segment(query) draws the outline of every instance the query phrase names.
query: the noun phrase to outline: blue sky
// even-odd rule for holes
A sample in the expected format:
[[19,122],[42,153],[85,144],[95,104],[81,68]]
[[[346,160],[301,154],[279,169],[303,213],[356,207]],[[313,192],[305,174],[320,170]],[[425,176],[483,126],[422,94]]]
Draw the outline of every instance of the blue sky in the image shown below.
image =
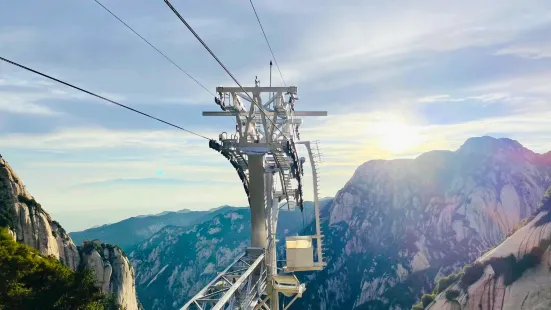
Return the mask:
[[[332,196],[347,182],[358,165],[370,159],[412,157],[431,149],[457,149],[468,137],[489,134],[513,138],[538,153],[551,150],[551,2],[545,0],[503,1],[316,1],[255,1],[256,6],[287,83],[299,86],[299,110],[329,110],[330,117],[305,119],[301,138],[320,141],[326,160],[322,167],[322,196]],[[9,161],[47,211],[70,231],[115,221],[135,215],[182,209],[207,209],[223,205],[246,205],[245,196],[235,172],[223,157],[209,149],[205,141],[2,63],[0,69],[0,153]],[[43,71],[213,138],[233,127],[231,120],[202,118],[201,110],[217,110],[210,95],[170,64],[93,1],[28,1],[8,1],[0,11],[0,55]],[[268,63],[271,58],[248,1],[173,1],[174,5],[243,84],[252,85],[256,74],[263,85],[268,84]],[[162,1],[103,0],[103,3],[211,90],[220,85],[234,85],[230,79]],[[282,84],[276,73],[273,82]]]

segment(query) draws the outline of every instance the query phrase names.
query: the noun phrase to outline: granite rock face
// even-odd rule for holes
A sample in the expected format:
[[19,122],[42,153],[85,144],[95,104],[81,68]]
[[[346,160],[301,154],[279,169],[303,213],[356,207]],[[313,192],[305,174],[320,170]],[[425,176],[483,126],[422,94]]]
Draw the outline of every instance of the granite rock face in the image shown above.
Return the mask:
[[134,269],[120,249],[110,245],[100,245],[101,256],[94,248],[96,255],[79,250],[70,237],[59,223],[53,220],[50,216],[26,189],[22,181],[8,163],[0,156],[0,226],[7,226],[15,240],[36,249],[43,255],[52,255],[60,260],[64,264],[75,271],[80,266],[93,270],[99,285],[104,292],[114,293],[119,304],[129,310],[139,309],[135,290]]
[[[481,310],[499,309],[506,310],[551,309],[551,230],[551,187],[545,196],[539,213],[527,219],[527,223],[496,247],[483,255],[476,262],[483,271],[469,282],[457,281],[446,290],[438,295],[433,302],[425,309],[436,310],[468,309]],[[449,296],[457,296],[454,299]],[[449,293],[453,291],[453,295]]]
[[296,302],[296,309],[409,309],[424,293],[433,291],[435,281],[441,277],[460,270],[464,265],[473,262],[486,250],[500,243],[513,228],[533,213],[551,182],[551,154],[540,155],[528,150],[514,140],[480,137],[468,139],[457,151],[432,151],[411,159],[369,161],[357,168],[352,178],[336,195],[331,206],[322,212],[326,254],[328,265],[325,270],[302,277],[307,283],[308,293]]
[[62,227],[48,215],[26,189],[23,183],[11,167],[4,159],[0,158],[0,206],[5,219],[16,240],[36,249],[43,255],[52,255],[59,259],[66,265],[73,269],[78,267],[80,260],[77,248]]
[[136,297],[135,277],[134,268],[124,253],[119,247],[102,243],[98,240],[84,242],[81,248],[81,258],[84,265],[93,270],[96,280],[96,285],[102,289],[102,292],[112,294],[116,297],[117,301],[120,305],[124,305],[128,309],[139,309],[139,304]]

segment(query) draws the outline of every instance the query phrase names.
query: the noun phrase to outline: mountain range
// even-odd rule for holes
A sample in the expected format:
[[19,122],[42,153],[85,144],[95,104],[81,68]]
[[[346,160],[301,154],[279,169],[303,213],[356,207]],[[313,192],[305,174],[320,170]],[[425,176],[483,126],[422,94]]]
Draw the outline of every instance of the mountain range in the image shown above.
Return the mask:
[[[146,309],[178,309],[191,297],[215,276],[217,271],[221,271],[249,246],[251,225],[249,208],[234,208],[226,212],[220,213],[208,220],[190,227],[167,226],[145,241],[140,244],[128,255],[137,271],[136,278],[140,300]],[[304,229],[313,219],[313,203],[305,202],[304,215],[298,210],[292,211],[280,210],[277,237],[281,240],[287,235],[295,235]]]
[[434,151],[423,154],[414,159],[384,160],[369,161],[357,168],[351,179],[337,194],[330,207],[324,212],[322,221],[325,227],[328,267],[308,278],[308,293],[299,301],[296,309],[409,309],[424,293],[431,292],[438,279],[457,271],[478,258],[483,252],[499,243],[525,218],[535,211],[546,190],[551,184],[551,153],[537,155],[514,140],[480,137],[468,139],[457,151]]
[[[372,160],[358,167],[349,182],[321,210],[322,229],[326,239],[324,245],[328,267],[320,272],[297,274],[307,285],[308,293],[296,302],[292,309],[410,309],[426,293],[431,293],[439,279],[459,271],[477,259],[484,251],[497,245],[524,219],[534,213],[545,191],[551,184],[551,153],[537,155],[514,140],[480,137],[468,139],[457,151],[434,151],[423,154],[414,159],[384,160]],[[246,234],[225,235],[236,223],[229,220],[201,223],[221,230],[215,235],[210,235],[203,230],[192,235],[193,230],[169,229],[159,231],[152,239],[144,242],[129,255],[137,271],[137,290],[145,305],[151,309],[176,309],[208,280],[212,265],[197,263],[195,256],[210,239],[218,245],[209,245],[208,256],[210,260],[223,253],[231,257],[247,244]],[[175,256],[190,259],[186,263]]]
[[132,217],[113,224],[107,224],[80,231],[68,233],[77,244],[87,240],[99,239],[109,243],[116,244],[126,251],[130,251],[132,246],[146,240],[166,226],[187,226],[206,221],[221,213],[228,212],[236,207],[224,206],[206,211],[192,211],[188,209],[184,209],[179,211],[165,211],[158,214]]
[[[335,196],[322,202],[321,218],[327,267],[322,271],[296,274],[306,284],[307,290],[290,309],[432,309],[551,309],[551,284],[546,280],[549,257],[549,211],[545,193],[551,185],[551,153],[537,154],[513,140],[488,137],[469,138],[457,151],[430,151],[413,159],[371,160],[358,167],[351,178]],[[216,210],[172,212],[131,218],[124,221],[69,234],[77,241],[100,239],[120,245],[126,251],[135,271],[137,295],[145,309],[178,309],[210,279],[249,244],[250,213],[248,208],[224,207]],[[311,208],[309,203],[305,210],[305,218],[297,211],[281,212],[277,235],[310,234],[313,229]]]

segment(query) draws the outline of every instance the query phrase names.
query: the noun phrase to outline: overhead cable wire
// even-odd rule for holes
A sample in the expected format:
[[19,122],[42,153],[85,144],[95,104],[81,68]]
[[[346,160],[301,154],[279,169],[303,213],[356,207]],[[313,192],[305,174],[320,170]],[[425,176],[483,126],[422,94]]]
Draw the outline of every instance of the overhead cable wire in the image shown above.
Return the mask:
[[256,101],[253,99],[239,82],[221,61],[201,38],[187,22],[172,5],[169,0],[163,0],[167,5],[180,20],[204,47],[218,63],[226,72],[241,89],[247,96],[250,100],[250,102],[258,107],[260,112],[267,118],[274,127],[274,128],[278,130],[287,141],[289,140],[281,130],[277,126],[266,114]]
[[[258,102],[252,98],[249,94],[244,88],[212,51],[208,46],[179,13],[172,5],[169,0],[163,0],[167,5],[180,20],[196,38],[227,73],[241,89],[250,100],[251,104],[256,105],[260,111],[268,121],[272,124],[274,129],[277,129],[282,136],[286,141],[290,141],[282,131],[270,117],[268,117]],[[280,171],[280,177],[283,178],[284,174],[283,169],[279,163],[277,165]],[[286,192],[287,198],[288,196]]]
[[202,135],[179,126],[135,109],[102,96],[79,87],[46,74],[7,59],[0,56],[0,60],[36,74],[65,85],[72,88],[88,94],[121,107],[142,115],[160,122],[205,139],[210,140],[210,139]]
[[266,42],[268,46],[275,63],[280,75],[283,82],[286,87],[287,85],[281,71],[278,63],[273,51],[266,34],[263,27],[256,10],[252,1],[253,0],[249,0],[252,8],[255,14],[256,18],[264,36]]
[[[165,59],[171,63],[177,68],[191,79],[198,85],[214,97],[216,97],[213,92],[212,92],[196,79],[180,66],[146,39],[125,22],[105,6],[97,0],[93,0],[105,10],[140,38],[152,48],[165,58]],[[277,66],[277,61],[276,64]]]
[[[161,51],[149,41],[146,39],[120,18],[114,13],[99,1],[97,0],[92,0],[95,2],[126,27],[136,35],[147,44],[161,55],[168,61],[183,73],[191,79],[198,85],[214,97],[216,97],[216,95],[190,74],[180,66],[176,63],[169,57]],[[235,124],[236,122],[234,119],[233,121]]]
[[[257,106],[259,110],[264,116],[273,126],[273,128],[278,130],[286,141],[290,141],[282,131],[281,129],[277,127],[276,123],[270,119],[262,108],[259,103],[254,100],[244,88],[225,66],[208,46],[179,13],[172,5],[169,0],[163,0],[167,5],[180,20],[196,38],[204,47],[218,63],[249,98],[251,103],[252,104]],[[277,165],[280,171],[280,177],[283,178],[284,174],[283,168],[278,163]],[[288,194],[286,193],[286,194],[288,198]]]
[[[226,67],[218,58],[207,45],[194,30],[187,22],[172,5],[168,0],[164,0],[164,1],[169,7],[173,12],[198,40],[226,72],[241,89],[250,97],[243,87],[238,81]],[[250,98],[253,102],[252,98]]]

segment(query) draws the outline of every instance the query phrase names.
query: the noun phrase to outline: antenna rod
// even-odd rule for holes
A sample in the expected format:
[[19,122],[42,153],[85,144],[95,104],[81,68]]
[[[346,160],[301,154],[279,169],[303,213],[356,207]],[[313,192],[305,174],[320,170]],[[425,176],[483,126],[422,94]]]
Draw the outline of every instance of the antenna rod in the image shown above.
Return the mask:
[[270,61],[270,81],[269,86],[271,87],[272,85],[272,81],[271,83],[272,79],[272,61]]

